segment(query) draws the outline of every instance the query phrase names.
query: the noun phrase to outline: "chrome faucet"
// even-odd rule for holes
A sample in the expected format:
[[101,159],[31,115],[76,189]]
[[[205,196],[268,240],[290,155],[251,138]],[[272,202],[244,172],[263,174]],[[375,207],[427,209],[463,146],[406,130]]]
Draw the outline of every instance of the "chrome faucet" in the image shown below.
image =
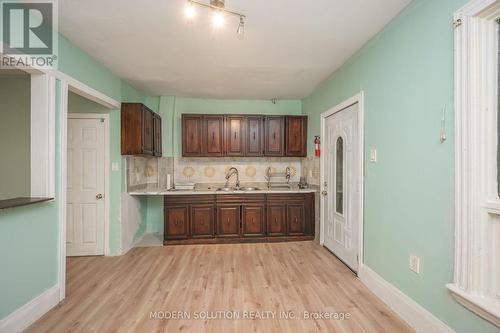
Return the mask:
[[228,171],[226,177],[226,185],[224,186],[228,187],[230,177],[231,178],[235,173],[236,175],[236,181],[235,185],[237,189],[240,187],[239,172],[235,167],[231,167]]

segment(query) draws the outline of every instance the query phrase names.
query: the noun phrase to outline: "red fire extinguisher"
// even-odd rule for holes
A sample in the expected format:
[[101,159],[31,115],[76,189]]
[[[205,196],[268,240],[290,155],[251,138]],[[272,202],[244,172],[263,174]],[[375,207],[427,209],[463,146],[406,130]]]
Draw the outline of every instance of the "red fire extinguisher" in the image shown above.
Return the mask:
[[315,141],[314,139],[315,147],[315,155],[316,157],[320,157],[320,136],[315,136]]

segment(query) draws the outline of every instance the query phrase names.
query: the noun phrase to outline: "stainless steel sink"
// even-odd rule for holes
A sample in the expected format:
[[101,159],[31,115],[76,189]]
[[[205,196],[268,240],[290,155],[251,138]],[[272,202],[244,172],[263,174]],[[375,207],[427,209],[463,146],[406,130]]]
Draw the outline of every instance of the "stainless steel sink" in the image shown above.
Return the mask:
[[233,187],[220,187],[215,191],[219,191],[228,192],[233,191],[236,189]]
[[234,187],[218,187],[216,191],[228,192],[235,191],[247,192],[252,191],[257,191],[261,190],[260,188],[256,187],[238,187],[240,188]]
[[261,189],[257,187],[241,187],[240,190],[243,191],[260,191]]

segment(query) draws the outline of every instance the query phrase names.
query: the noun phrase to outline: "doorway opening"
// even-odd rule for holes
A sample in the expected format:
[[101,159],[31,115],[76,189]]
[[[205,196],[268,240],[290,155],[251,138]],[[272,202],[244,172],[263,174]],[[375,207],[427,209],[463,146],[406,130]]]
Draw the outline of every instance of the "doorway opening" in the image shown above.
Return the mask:
[[67,145],[66,228],[66,256],[106,255],[108,246],[109,235],[109,202],[108,198],[109,186],[109,174],[108,170],[109,160],[109,120],[107,108],[69,90],[68,95]]

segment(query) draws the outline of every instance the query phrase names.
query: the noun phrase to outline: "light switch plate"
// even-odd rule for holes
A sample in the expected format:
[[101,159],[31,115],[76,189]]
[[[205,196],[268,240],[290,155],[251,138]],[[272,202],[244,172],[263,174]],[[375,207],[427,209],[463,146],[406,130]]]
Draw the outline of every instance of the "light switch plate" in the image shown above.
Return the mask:
[[371,148],[370,151],[370,162],[372,163],[376,163],[377,161],[377,149],[375,148]]
[[414,272],[418,274],[420,274],[420,257],[414,254],[410,254],[409,261],[409,269]]
[[112,171],[119,171],[119,163],[117,162],[113,162],[112,165]]

